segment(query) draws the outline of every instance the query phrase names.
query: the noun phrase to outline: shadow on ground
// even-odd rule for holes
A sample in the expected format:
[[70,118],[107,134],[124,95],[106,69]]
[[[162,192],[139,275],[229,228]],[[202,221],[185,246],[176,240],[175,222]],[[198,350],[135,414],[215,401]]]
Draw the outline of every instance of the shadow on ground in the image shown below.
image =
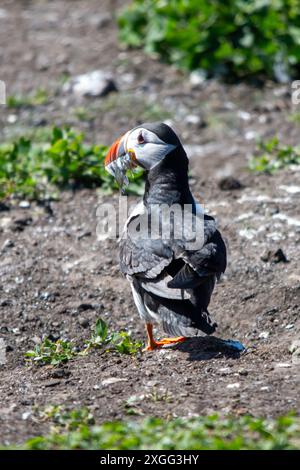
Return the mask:
[[202,337],[189,338],[184,342],[177,345],[172,348],[189,354],[188,360],[193,361],[200,361],[219,358],[227,358],[238,359],[245,352],[236,350],[236,349],[228,344],[223,340],[219,338],[210,336]]

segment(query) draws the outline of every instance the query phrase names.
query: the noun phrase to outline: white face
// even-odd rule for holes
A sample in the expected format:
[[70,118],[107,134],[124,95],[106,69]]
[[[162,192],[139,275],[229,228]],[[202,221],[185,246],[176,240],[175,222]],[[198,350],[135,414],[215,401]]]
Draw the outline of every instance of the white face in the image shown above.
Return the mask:
[[156,134],[144,128],[140,127],[128,132],[124,137],[124,146],[127,153],[134,152],[137,163],[148,170],[152,169],[157,164],[169,153],[177,146],[166,143],[160,139]]

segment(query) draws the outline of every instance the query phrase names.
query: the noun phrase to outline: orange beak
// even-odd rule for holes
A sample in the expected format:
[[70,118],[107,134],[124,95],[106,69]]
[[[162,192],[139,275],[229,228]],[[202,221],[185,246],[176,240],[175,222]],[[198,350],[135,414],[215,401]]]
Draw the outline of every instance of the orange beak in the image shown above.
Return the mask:
[[126,151],[124,145],[124,137],[126,136],[122,136],[122,137],[116,140],[111,146],[107,154],[104,163],[106,168],[110,163],[111,163],[117,159],[117,158],[125,155]]

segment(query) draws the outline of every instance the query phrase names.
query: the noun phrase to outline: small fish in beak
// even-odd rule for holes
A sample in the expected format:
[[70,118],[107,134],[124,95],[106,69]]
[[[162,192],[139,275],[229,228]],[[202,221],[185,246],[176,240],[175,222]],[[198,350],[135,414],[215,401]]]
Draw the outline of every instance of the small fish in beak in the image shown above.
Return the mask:
[[125,154],[124,156],[119,157],[115,160],[110,163],[106,168],[107,170],[115,179],[122,191],[124,190],[127,185],[128,187],[129,182],[128,178],[126,174],[127,170],[131,170],[134,166],[134,165],[129,155]]
[[105,168],[115,179],[123,194],[125,192],[125,188],[128,186],[129,182],[127,175],[127,170],[131,170],[136,167],[135,158],[134,152],[130,151],[127,152],[125,148],[125,135],[118,140],[111,146],[105,159]]

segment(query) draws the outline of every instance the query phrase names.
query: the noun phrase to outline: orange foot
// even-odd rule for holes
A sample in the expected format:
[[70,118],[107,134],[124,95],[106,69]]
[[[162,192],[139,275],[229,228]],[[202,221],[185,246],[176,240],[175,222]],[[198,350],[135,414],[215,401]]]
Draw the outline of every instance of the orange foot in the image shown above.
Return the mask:
[[180,343],[185,341],[186,339],[186,337],[182,336],[178,337],[170,338],[164,338],[158,341],[153,340],[150,342],[149,342],[147,346],[143,351],[152,351],[155,349],[161,348],[166,345],[170,345]]

